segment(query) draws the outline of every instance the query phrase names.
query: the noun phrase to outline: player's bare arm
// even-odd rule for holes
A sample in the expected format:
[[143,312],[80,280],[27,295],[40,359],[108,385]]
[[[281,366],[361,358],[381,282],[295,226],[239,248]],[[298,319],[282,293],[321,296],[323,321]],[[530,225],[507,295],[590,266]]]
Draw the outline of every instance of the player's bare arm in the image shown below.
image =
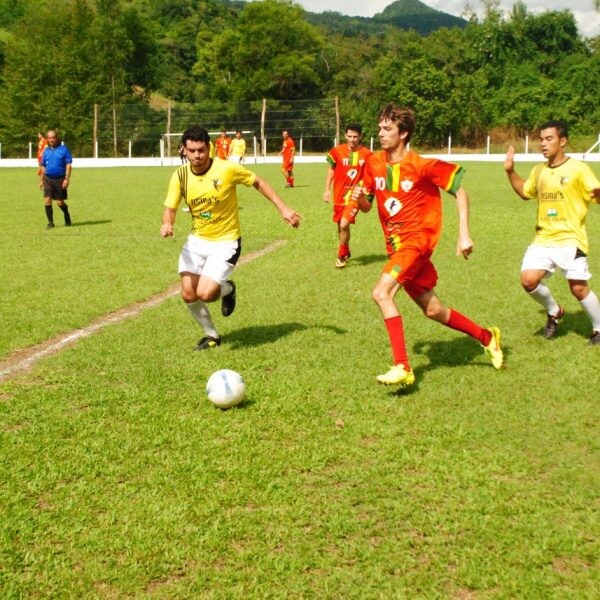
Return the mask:
[[372,209],[372,204],[367,197],[365,193],[365,188],[361,186],[357,185],[353,190],[352,195],[352,200],[356,201],[361,212],[368,212]]
[[270,184],[266,181],[257,176],[253,185],[263,196],[273,203],[280,213],[284,221],[294,228],[300,227],[301,215],[291,208],[287,206],[277,194]]
[[165,208],[163,212],[162,222],[160,230],[161,237],[169,237],[173,236],[173,225],[175,221],[176,215],[176,210],[171,208]]
[[474,245],[470,235],[469,226],[469,198],[465,189],[461,185],[456,193],[456,202],[458,214],[458,237],[456,249],[456,254],[461,255],[467,260],[469,256],[473,251]]
[[514,147],[509,144],[504,163],[504,168],[512,188],[522,199],[527,200],[528,198],[524,194],[523,190],[525,182],[514,169]]

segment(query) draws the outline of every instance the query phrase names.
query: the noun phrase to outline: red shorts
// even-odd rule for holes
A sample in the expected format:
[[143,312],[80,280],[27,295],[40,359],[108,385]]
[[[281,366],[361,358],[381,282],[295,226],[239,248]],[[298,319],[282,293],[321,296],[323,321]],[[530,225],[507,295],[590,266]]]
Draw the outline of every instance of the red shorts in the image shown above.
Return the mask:
[[346,218],[351,225],[355,223],[356,216],[359,210],[357,202],[352,201],[345,205],[339,204],[333,204],[333,222],[338,223],[340,222],[342,218]]
[[283,162],[282,169],[284,171],[292,171],[294,163],[293,160],[289,161],[284,160]]
[[404,246],[397,251],[390,255],[388,261],[382,270],[398,281],[413,300],[425,292],[429,291],[434,289],[438,278],[437,272],[433,264],[430,259],[432,251],[426,251],[424,254],[418,247]]

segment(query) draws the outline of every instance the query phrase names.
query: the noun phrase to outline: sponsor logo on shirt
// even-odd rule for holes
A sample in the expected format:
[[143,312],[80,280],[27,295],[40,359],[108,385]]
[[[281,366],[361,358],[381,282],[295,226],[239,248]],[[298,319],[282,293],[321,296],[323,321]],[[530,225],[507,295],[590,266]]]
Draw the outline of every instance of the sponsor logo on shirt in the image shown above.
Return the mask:
[[546,213],[548,217],[556,217],[558,216],[558,212],[557,209],[552,207],[547,209]]
[[413,185],[413,181],[412,181],[408,179],[404,179],[406,180],[402,180],[400,185],[402,190],[407,193],[412,189]]
[[402,208],[402,202],[395,198],[390,197],[385,201],[384,206],[390,216],[394,216],[399,213]]

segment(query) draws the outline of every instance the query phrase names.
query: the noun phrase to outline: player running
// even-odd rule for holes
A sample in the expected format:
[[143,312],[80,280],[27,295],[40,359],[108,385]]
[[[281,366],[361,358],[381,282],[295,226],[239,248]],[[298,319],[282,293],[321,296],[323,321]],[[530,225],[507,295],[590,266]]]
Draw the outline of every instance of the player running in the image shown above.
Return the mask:
[[561,271],[567,280],[572,294],[579,302],[591,320],[593,330],[588,344],[600,345],[600,301],[587,282],[591,277],[587,261],[588,243],[585,222],[590,202],[600,203],[600,183],[588,165],[566,155],[565,150],[568,140],[568,128],[562,121],[550,121],[541,125],[539,134],[542,153],[547,162],[534,166],[525,182],[514,170],[514,148],[509,146],[504,165],[510,183],[515,192],[524,200],[537,198],[538,204],[535,238],[525,253],[521,268],[521,283],[525,291],[546,310],[547,320],[543,333],[545,339],[552,339],[556,333],[559,321],[565,314],[564,308],[557,303],[550,290],[542,281],[557,269]]
[[162,237],[173,236],[173,227],[180,203],[184,199],[192,215],[192,230],[182,249],[179,261],[179,272],[181,280],[181,296],[192,316],[204,331],[205,335],[196,345],[195,350],[214,348],[222,343],[206,304],[221,299],[221,313],[226,317],[232,314],[236,305],[236,286],[229,278],[240,256],[242,243],[237,192],[237,185],[252,186],[275,205],[285,222],[296,229],[300,224],[300,215],[286,205],[267,182],[242,166],[225,160],[212,160],[209,134],[205,128],[194,126],[184,132],[182,139],[188,161],[186,165],[180,167],[172,174],[165,203],[160,231]]
[[350,237],[350,225],[355,223],[356,215],[359,209],[356,201],[352,199],[352,192],[355,186],[361,181],[367,158],[371,155],[371,151],[362,145],[362,127],[356,123],[351,123],[346,128],[346,143],[338,145],[330,150],[326,158],[329,165],[326,178],[323,200],[328,203],[331,198],[330,188],[333,182],[333,221],[337,223],[339,244],[335,267],[344,269],[351,254],[349,245]]
[[381,383],[405,387],[414,384],[415,376],[408,359],[402,318],[394,301],[395,295],[402,287],[428,318],[472,337],[482,345],[497,370],[503,365],[503,354],[500,344],[500,331],[497,327],[483,328],[462,314],[442,304],[434,290],[437,280],[437,273],[430,259],[441,234],[442,214],[440,187],[455,197],[459,216],[459,231],[456,253],[467,258],[473,252],[473,244],[469,231],[469,197],[461,182],[464,172],[462,167],[439,160],[424,158],[406,148],[415,130],[415,116],[412,110],[389,103],[379,115],[379,136],[382,150],[371,155],[367,161],[364,174],[364,186],[355,188],[353,195],[362,211],[369,212],[375,199],[386,243],[388,260],[378,281],[372,291],[372,296],[381,311],[391,344],[394,363],[388,372],[376,378]]

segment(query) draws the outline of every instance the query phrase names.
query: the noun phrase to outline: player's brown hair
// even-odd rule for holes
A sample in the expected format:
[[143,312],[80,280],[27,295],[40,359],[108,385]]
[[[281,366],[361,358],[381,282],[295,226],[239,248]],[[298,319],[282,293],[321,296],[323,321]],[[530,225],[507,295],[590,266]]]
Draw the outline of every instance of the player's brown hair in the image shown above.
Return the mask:
[[379,115],[379,121],[384,120],[388,120],[397,124],[400,132],[407,132],[405,143],[409,142],[415,130],[416,124],[416,119],[414,111],[409,108],[399,106],[393,103],[388,103],[381,111]]

